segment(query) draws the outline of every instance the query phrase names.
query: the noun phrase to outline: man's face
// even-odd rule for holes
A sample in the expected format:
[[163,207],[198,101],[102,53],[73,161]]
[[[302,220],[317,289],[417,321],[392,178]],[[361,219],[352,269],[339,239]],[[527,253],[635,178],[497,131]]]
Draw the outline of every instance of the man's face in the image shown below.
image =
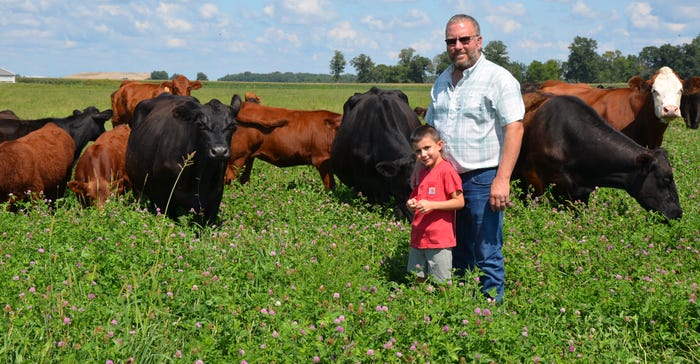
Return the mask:
[[472,23],[468,21],[464,21],[448,25],[446,32],[446,42],[447,52],[452,62],[461,70],[467,69],[475,64],[479,57],[482,43],[482,39],[480,35],[476,33],[475,29]]

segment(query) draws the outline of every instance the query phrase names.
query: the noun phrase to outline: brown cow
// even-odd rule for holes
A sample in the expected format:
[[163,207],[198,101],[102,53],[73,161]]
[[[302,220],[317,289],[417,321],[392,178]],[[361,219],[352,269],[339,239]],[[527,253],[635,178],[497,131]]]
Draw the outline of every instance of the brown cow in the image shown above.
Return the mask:
[[88,147],[79,159],[76,167],[74,180],[68,182],[68,188],[74,192],[84,207],[94,205],[102,207],[111,194],[120,195],[129,185],[128,177],[125,170],[125,158],[126,148],[131,128],[123,123],[104,133],[92,144]]
[[254,159],[258,158],[279,167],[284,167],[311,164],[318,170],[326,189],[332,189],[336,184],[331,170],[330,161],[331,146],[337,130],[342,120],[343,115],[325,110],[295,110],[265,106],[251,102],[244,102],[237,116],[238,128],[231,139],[231,156],[226,173],[225,182],[231,183],[241,169],[246,166],[238,179],[242,184],[249,181]]
[[8,202],[12,204],[20,200],[24,200],[37,196],[42,190],[46,198],[53,201],[57,198],[62,196],[74,161],[74,154],[76,147],[74,140],[65,130],[52,123],[48,123],[43,127],[15,140],[0,143],[0,170],[4,171],[4,175],[0,180],[0,202]]
[[414,108],[414,112],[420,117],[425,118],[427,112],[427,108],[417,106],[417,107]]
[[540,91],[560,95],[572,95],[580,98],[597,112],[614,128],[625,134],[642,146],[653,148],[661,146],[664,133],[670,120],[681,117],[680,106],[682,92],[688,94],[700,91],[700,78],[694,77],[682,81],[670,67],[662,67],[647,81],[636,75],[630,79],[628,88],[617,88],[609,89],[593,88],[586,84],[571,84],[561,81],[547,80],[540,86]]
[[113,115],[112,122],[113,126],[124,124],[130,124],[133,119],[136,106],[140,101],[154,98],[162,93],[169,93],[175,95],[186,96],[190,96],[192,90],[200,89],[202,85],[200,81],[191,81],[182,75],[178,75],[170,81],[164,81],[159,84],[151,83],[144,83],[136,81],[128,80],[123,81],[118,89],[111,94]]
[[244,101],[248,102],[252,102],[260,104],[261,102],[261,97],[256,94],[257,93],[251,92],[246,92],[245,95]]

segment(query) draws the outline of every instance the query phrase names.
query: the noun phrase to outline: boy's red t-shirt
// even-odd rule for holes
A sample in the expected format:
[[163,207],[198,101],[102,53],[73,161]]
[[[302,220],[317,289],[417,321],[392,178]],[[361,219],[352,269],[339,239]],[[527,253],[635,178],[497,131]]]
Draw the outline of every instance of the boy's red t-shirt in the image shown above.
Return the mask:
[[[425,214],[415,212],[412,223],[411,238],[411,247],[421,249],[431,249],[448,248],[456,246],[456,234],[455,227],[456,211],[439,211],[435,210]],[[452,164],[448,160],[443,160],[430,170],[424,168],[419,175],[419,183],[413,190],[409,198],[415,198],[419,200],[442,201],[448,200],[453,192],[462,190],[462,184],[461,179]]]

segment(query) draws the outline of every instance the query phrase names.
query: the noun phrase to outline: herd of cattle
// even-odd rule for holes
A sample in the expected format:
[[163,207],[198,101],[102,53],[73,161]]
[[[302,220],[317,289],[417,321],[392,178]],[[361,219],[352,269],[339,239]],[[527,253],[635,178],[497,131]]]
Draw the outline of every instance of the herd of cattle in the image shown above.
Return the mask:
[[[217,217],[225,185],[237,179],[242,183],[249,181],[254,159],[260,159],[277,166],[313,165],[318,171],[326,189],[335,188],[335,177],[376,204],[395,200],[398,215],[410,216],[403,206],[410,192],[409,179],[416,161],[408,140],[411,130],[421,124],[422,108],[410,109],[407,96],[399,90],[382,90],[375,87],[364,93],[356,93],[345,102],[342,115],[326,110],[296,110],[262,105],[257,94],[234,95],[228,105],[214,99],[204,104],[189,94],[203,85],[180,76],[160,84],[124,81],[112,95],[112,109],[101,112],[92,106],[64,118],[22,120],[10,110],[0,111],[0,167],[5,173],[0,182],[0,200],[12,208],[15,202],[42,195],[52,202],[63,196],[67,188],[74,192],[84,206],[103,205],[107,198],[129,190],[173,218],[194,212],[201,223],[212,223]],[[525,85],[521,88],[526,109],[524,138],[514,177],[537,196],[549,189],[559,199],[587,201],[595,187],[623,188],[646,209],[659,212],[667,219],[681,218],[682,212],[667,152],[660,146],[669,121],[683,116],[689,128],[697,129],[700,116],[700,76],[682,80],[669,67],[662,67],[648,80],[633,76],[626,88],[605,89],[556,81]],[[104,124],[111,118],[113,127],[107,131]]]

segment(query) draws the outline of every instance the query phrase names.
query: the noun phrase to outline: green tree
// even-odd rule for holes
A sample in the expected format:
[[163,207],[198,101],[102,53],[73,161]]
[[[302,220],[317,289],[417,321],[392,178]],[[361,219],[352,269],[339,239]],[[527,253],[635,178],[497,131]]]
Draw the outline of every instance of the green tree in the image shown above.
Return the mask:
[[543,63],[535,60],[530,63],[526,70],[524,80],[527,82],[540,82],[548,80],[560,80],[560,62],[553,60],[548,60],[547,62]]
[[433,58],[433,65],[434,73],[437,77],[452,64],[452,63],[446,50],[438,55]]
[[408,67],[408,72],[407,77],[410,82],[419,83],[426,83],[426,76],[431,69],[432,65],[430,59],[417,55],[412,58],[410,63]]
[[398,57],[399,59],[398,65],[400,66],[404,66],[408,67],[410,64],[413,58],[415,53],[414,49],[409,47],[401,50]]
[[370,57],[364,54],[360,54],[360,55],[354,58],[349,63],[354,67],[357,72],[357,81],[361,83],[369,83],[374,81],[374,70],[375,66]]
[[334,55],[330,62],[330,69],[331,73],[336,83],[340,79],[340,75],[341,75],[345,68],[346,64],[345,58],[342,52],[338,50],[335,50]]
[[152,71],[150,75],[150,79],[155,80],[168,80],[168,73],[165,71]]
[[403,82],[402,79],[403,72],[400,66],[391,66],[380,64],[375,67],[375,73],[376,81],[382,83],[398,83]]
[[524,63],[518,62],[510,62],[505,66],[504,66],[519,82],[523,82],[527,68],[527,67]]
[[565,68],[565,77],[568,81],[589,83],[598,81],[598,74],[600,62],[600,56],[596,53],[597,43],[594,39],[576,36],[573,42],[569,47],[570,53]]
[[202,72],[198,72],[196,76],[196,80],[203,81],[208,81],[208,78],[206,74]]
[[487,46],[483,47],[482,51],[485,57],[491,61],[505,68],[509,65],[510,62],[508,54],[506,45],[502,41],[498,40],[487,42]]

